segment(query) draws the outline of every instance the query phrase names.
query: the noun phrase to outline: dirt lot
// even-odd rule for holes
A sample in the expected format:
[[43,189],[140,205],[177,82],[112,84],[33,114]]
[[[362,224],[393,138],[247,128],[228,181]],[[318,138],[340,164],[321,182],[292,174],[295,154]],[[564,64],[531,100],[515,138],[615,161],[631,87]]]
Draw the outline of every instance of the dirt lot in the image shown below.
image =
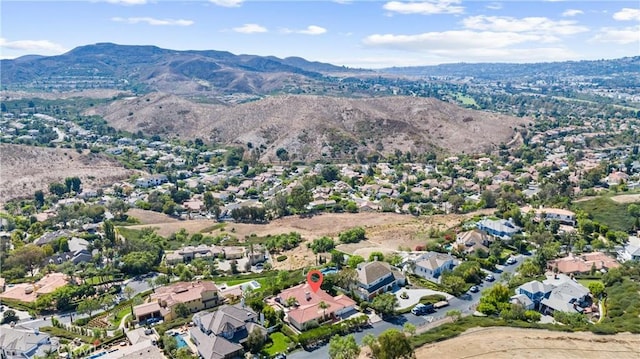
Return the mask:
[[629,203],[640,202],[640,194],[628,194],[624,195],[620,195],[611,197],[612,200],[618,203],[622,203],[624,204]]
[[640,357],[640,335],[622,334],[611,336],[596,335],[588,332],[580,333],[569,333],[530,329],[504,328],[476,328],[470,330],[458,337],[438,343],[427,345],[416,349],[416,358],[487,358],[495,359],[506,358],[535,359],[539,358],[586,359],[604,359],[609,358],[622,359],[631,358],[635,359]]
[[[391,252],[396,250],[400,247],[414,248],[417,244],[423,244],[427,239],[428,230],[433,227],[443,230],[456,226],[463,219],[479,213],[463,215],[440,215],[424,217],[418,217],[389,213],[366,212],[368,213],[344,214],[325,213],[307,218],[292,216],[276,220],[264,225],[256,224],[226,223],[224,229],[206,233],[210,235],[218,235],[224,233],[230,233],[241,239],[251,235],[263,236],[294,232],[300,233],[306,242],[324,236],[330,236],[336,238],[340,232],[353,227],[360,226],[365,227],[368,240],[356,244],[338,245],[339,249],[348,253],[361,255],[366,258],[373,251]],[[158,229],[157,233],[164,236],[168,236],[183,228],[190,233],[197,233],[218,223],[212,220],[192,220],[182,221],[154,212],[135,209],[128,213],[139,219],[142,224],[129,227],[135,229],[147,227],[154,227]],[[296,249],[282,253],[288,256],[288,260],[273,263],[276,269],[294,269],[315,263],[315,257],[304,243]]]

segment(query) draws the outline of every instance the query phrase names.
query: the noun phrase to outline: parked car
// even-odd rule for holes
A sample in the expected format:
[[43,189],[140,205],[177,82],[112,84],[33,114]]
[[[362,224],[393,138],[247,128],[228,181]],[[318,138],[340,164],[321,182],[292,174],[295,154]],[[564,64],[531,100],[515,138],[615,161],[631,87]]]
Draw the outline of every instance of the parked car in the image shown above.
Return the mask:
[[280,353],[278,354],[273,358],[276,359],[286,359],[286,355],[284,353]]
[[412,308],[411,312],[415,315],[422,315],[430,313],[434,311],[434,307],[433,304],[423,304],[419,303],[413,308]]
[[488,274],[485,278],[486,281],[491,282],[495,280],[495,278],[492,274]]
[[478,287],[474,285],[475,286],[472,286],[469,290],[470,292],[475,293],[479,291],[479,288]]
[[516,257],[509,257],[506,262],[507,265],[511,265],[516,263],[518,261],[514,258]]

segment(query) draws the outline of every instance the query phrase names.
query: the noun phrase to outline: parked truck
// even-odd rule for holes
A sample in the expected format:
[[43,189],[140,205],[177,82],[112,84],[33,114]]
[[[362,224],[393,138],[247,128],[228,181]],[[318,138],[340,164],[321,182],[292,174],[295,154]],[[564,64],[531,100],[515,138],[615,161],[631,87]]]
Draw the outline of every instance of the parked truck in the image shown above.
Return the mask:
[[435,309],[439,309],[445,307],[449,305],[448,301],[439,301],[441,302],[434,303],[433,306]]

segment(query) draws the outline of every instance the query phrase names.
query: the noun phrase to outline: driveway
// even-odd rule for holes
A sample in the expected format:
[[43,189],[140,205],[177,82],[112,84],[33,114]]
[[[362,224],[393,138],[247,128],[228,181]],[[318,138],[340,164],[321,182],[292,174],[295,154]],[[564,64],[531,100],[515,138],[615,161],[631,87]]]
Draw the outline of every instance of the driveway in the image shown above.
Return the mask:
[[[448,301],[449,300],[455,297],[447,293],[428,289],[399,289],[394,293],[398,299],[399,305],[398,309],[404,309],[412,306],[418,303],[421,297],[429,295],[444,295]],[[406,299],[401,298],[401,294],[406,292],[408,294],[408,298]]]
[[[371,334],[377,337],[386,330],[392,328],[402,331],[404,324],[408,322],[414,325],[418,328],[427,324],[431,321],[436,321],[445,317],[447,311],[455,309],[460,311],[465,315],[473,313],[479,301],[482,291],[487,289],[500,282],[502,274],[506,272],[513,274],[525,259],[531,256],[517,255],[517,263],[505,266],[498,266],[498,272],[494,273],[495,281],[491,282],[483,282],[479,286],[481,290],[477,293],[467,293],[457,298],[445,293],[449,299],[449,306],[440,309],[433,313],[423,316],[417,316],[411,313],[400,315],[394,318],[374,323],[371,327],[359,332],[353,333],[358,344],[361,345],[362,338],[367,334]],[[312,351],[299,350],[287,355],[288,358],[297,359],[305,359],[328,358],[328,345],[324,345]],[[416,295],[417,299],[424,295],[435,294],[439,294],[440,292],[424,289],[416,289],[416,291],[423,291],[428,294]],[[400,290],[397,294],[401,293],[404,290]],[[410,300],[414,297],[410,294]]]

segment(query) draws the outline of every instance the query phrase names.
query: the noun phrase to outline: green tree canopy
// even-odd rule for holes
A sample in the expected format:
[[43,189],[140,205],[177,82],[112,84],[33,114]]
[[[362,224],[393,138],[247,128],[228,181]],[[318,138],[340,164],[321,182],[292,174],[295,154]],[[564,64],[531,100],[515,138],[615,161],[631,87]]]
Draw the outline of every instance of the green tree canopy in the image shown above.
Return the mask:
[[330,340],[329,345],[329,357],[332,359],[356,359],[359,355],[361,350],[356,341],[354,335],[348,335],[343,337],[338,335],[334,335]]
[[388,329],[380,335],[376,341],[370,345],[374,359],[408,359],[415,358],[415,354],[409,338],[403,333],[395,329]]

